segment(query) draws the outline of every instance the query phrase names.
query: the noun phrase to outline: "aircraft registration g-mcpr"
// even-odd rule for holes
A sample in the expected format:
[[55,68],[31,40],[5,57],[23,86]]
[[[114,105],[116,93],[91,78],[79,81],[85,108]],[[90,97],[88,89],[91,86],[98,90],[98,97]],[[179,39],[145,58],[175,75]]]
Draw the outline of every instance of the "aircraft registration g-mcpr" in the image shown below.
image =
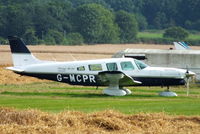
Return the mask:
[[181,69],[173,68],[151,67],[138,60],[131,58],[116,58],[102,59],[92,60],[63,62],[51,61],[46,61],[40,60],[33,56],[29,50],[26,46],[22,39],[14,36],[9,36],[8,38],[10,45],[12,55],[13,63],[14,67],[7,67],[7,69],[11,70],[18,74],[35,77],[42,79],[46,79],[75,85],[94,86],[108,86],[103,91],[103,93],[108,95],[115,96],[123,96],[132,93],[129,89],[123,87],[130,86],[162,86],[183,85],[186,83],[185,78],[195,75],[193,72]]

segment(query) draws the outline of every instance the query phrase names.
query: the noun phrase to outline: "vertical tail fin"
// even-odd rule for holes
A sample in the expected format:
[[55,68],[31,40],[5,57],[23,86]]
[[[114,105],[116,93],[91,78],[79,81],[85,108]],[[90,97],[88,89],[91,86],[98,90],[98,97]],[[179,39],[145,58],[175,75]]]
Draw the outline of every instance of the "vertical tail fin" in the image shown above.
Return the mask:
[[190,47],[184,42],[173,42],[176,50],[183,50],[190,49]]
[[10,45],[10,47],[12,55],[13,62],[14,66],[22,66],[26,65],[35,64],[41,62],[41,61],[34,57],[26,46],[22,39],[19,38],[14,36],[9,36],[8,38]]

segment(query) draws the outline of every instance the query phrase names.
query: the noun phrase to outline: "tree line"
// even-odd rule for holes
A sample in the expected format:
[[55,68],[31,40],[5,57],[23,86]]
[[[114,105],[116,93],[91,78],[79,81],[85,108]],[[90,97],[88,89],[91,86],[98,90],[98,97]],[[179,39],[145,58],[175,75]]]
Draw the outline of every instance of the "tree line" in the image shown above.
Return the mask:
[[137,36],[137,32],[147,29],[163,29],[175,26],[179,26],[191,30],[200,30],[200,0],[148,0],[58,0],[25,0],[27,1],[19,0],[0,0],[0,41],[4,41],[9,35],[15,35],[23,38],[29,44],[39,44],[43,43],[48,44],[64,44],[69,45],[87,43],[87,44],[106,43],[132,43],[136,41]]

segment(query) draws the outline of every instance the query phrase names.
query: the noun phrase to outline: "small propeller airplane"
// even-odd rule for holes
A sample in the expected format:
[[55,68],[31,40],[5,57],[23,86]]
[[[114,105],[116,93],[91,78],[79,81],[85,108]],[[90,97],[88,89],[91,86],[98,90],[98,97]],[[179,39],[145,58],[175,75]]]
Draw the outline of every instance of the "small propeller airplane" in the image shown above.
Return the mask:
[[[185,85],[186,83],[185,78],[195,75],[193,72],[186,70],[174,68],[151,67],[138,60],[131,58],[119,58],[99,59],[95,60],[75,61],[66,62],[48,61],[44,61],[40,60],[33,56],[29,50],[26,46],[22,39],[14,36],[9,36],[8,38],[10,45],[12,55],[13,63],[14,67],[7,67],[7,69],[11,70],[18,74],[23,75],[35,77],[42,79],[46,79],[75,85],[94,86],[108,86],[103,91],[104,94],[114,96],[122,96],[127,95],[132,93],[129,89],[123,88],[126,86],[166,86],[168,87],[174,85]],[[169,94],[163,94],[163,96],[169,96]]]

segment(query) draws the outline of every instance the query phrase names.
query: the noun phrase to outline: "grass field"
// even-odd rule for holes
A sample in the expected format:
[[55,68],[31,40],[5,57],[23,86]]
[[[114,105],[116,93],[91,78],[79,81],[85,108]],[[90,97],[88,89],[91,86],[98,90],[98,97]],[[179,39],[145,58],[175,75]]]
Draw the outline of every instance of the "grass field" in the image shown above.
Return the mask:
[[54,82],[44,82],[42,83],[37,83],[18,85],[13,84],[7,85],[0,85],[0,106],[8,107],[12,107],[20,109],[25,109],[30,108],[44,110],[42,111],[58,112],[66,110],[72,110],[86,112],[92,112],[106,110],[110,109],[119,111],[128,114],[138,113],[142,112],[146,113],[157,112],[165,112],[169,114],[176,115],[200,115],[200,87],[194,86],[192,87],[189,98],[186,96],[185,87],[172,87],[175,92],[180,96],[176,97],[159,97],[158,94],[159,92],[165,90],[159,87],[130,87],[134,94],[130,95],[121,97],[112,97],[101,94],[103,88],[96,90],[95,87],[89,87],[71,86]]
[[[157,32],[139,32],[138,35],[139,38],[148,38],[152,39],[157,38],[163,38],[163,31],[159,31]],[[200,40],[200,34],[198,33],[194,34],[190,33],[188,38],[186,39],[195,40]]]
[[155,33],[143,32],[139,32],[138,35],[139,38],[163,38],[163,34],[162,36],[163,33],[157,32],[159,33]]

